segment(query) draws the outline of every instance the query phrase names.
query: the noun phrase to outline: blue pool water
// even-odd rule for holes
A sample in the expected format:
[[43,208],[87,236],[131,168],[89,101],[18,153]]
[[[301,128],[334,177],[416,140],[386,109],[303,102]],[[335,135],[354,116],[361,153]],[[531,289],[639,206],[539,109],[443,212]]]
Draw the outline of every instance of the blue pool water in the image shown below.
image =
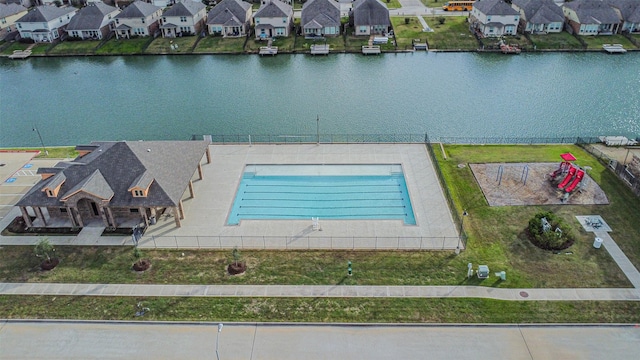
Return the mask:
[[321,219],[346,219],[351,220],[394,219],[403,220],[405,224],[416,225],[415,219],[403,173],[389,173],[385,175],[265,175],[245,171],[239,187],[228,220],[227,225],[235,225],[244,219],[310,219],[315,216]]

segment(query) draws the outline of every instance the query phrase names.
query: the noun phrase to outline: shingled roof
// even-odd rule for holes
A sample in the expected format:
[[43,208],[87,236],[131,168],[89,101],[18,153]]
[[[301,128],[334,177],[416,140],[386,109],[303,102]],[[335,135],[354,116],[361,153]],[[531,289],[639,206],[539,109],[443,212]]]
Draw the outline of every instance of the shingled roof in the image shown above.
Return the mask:
[[21,18],[16,21],[19,22],[28,22],[32,23],[39,22],[48,22],[55,19],[65,15],[74,13],[78,10],[76,8],[72,7],[59,8],[55,6],[46,5],[42,5],[35,8],[30,11]]
[[389,12],[386,6],[379,0],[356,0],[353,5],[354,26],[359,26],[363,25],[368,26],[373,26],[377,25],[390,26]]
[[526,21],[533,24],[548,24],[554,22],[564,22],[564,15],[561,7],[556,4],[553,0],[512,0],[512,4],[523,10]]
[[29,10],[23,6],[19,4],[15,4],[11,3],[13,4],[0,4],[0,19],[8,17],[12,15],[14,15],[24,11],[25,11]]
[[207,18],[207,24],[222,24],[231,26],[234,25],[241,25],[247,22],[246,14],[248,9],[252,6],[250,3],[238,0],[223,0],[209,11]]
[[613,7],[617,8],[620,12],[623,20],[628,22],[635,23],[640,23],[640,0],[607,0],[607,2]]
[[482,13],[486,15],[498,16],[519,15],[519,12],[514,9],[509,5],[502,0],[482,0],[474,2],[473,7],[477,9]]
[[130,18],[144,18],[148,16],[162,8],[139,0],[138,0],[126,7],[121,13],[115,17],[119,19]]
[[184,0],[177,3],[170,7],[163,15],[166,16],[183,16],[192,17],[200,11],[206,7],[203,3],[189,0]]
[[[81,190],[104,199],[111,199],[108,206],[125,207],[154,206],[177,206],[208,146],[208,142],[200,141],[151,141],[123,142],[95,142],[91,144],[99,146],[96,150],[71,162],[66,162],[56,165],[56,168],[65,168],[54,176],[41,181],[31,188],[17,204],[19,206],[65,206],[62,200]],[[64,175],[64,180],[59,192],[60,197],[49,197],[42,190],[57,184]],[[136,186],[149,187],[147,197],[133,197],[129,189]]]
[[83,30],[98,29],[102,27],[105,17],[109,14],[119,9],[110,6],[102,2],[93,2],[95,3],[90,3],[85,7],[79,10],[77,14],[71,19],[67,27],[67,31],[76,30]]
[[266,0],[267,2],[266,4],[262,5],[254,15],[254,19],[256,17],[272,18],[277,17],[287,17],[293,15],[293,10],[292,6],[278,0]]
[[328,26],[340,26],[340,11],[339,4],[333,0],[309,0],[303,5],[301,17],[301,24],[306,28],[320,28]]
[[602,24],[600,23],[609,24],[618,23],[620,20],[615,11],[609,4],[601,0],[576,0],[565,4],[562,6],[569,8],[575,12],[578,19],[581,24]]

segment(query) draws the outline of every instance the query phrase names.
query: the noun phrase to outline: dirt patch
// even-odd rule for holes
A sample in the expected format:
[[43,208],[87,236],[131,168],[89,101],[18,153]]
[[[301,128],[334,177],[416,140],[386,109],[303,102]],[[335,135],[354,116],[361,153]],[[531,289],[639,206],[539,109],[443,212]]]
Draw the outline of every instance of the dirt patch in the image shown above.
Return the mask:
[[609,204],[608,198],[598,184],[587,175],[585,177],[585,186],[573,193],[566,202],[562,202],[563,191],[557,189],[557,186],[549,181],[548,174],[553,172],[558,167],[558,163],[492,163],[490,164],[470,164],[470,167],[490,206],[534,205],[557,204]]

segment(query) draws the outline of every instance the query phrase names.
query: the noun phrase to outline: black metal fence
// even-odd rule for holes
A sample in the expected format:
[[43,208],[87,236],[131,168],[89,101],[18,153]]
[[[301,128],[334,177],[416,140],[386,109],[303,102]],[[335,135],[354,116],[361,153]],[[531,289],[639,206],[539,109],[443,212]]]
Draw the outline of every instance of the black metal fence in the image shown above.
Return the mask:
[[603,152],[592,146],[588,142],[584,142],[582,138],[579,138],[576,144],[597,158],[609,168],[625,183],[631,188],[635,195],[640,196],[640,177],[634,175],[630,170],[627,165],[621,163],[617,160],[613,159]]

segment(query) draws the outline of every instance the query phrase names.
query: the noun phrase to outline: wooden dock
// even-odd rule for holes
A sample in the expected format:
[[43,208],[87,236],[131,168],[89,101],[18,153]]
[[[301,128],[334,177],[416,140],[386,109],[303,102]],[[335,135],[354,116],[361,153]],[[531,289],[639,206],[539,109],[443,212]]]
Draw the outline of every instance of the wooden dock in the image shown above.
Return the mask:
[[11,59],[24,59],[30,56],[32,52],[31,51],[31,50],[26,49],[28,50],[14,50],[12,54],[8,56]]
[[607,53],[616,54],[625,53],[628,51],[620,44],[603,44],[602,46],[603,50],[607,52]]
[[278,47],[268,46],[264,46],[259,48],[259,55],[276,55],[278,52]]
[[381,51],[380,46],[376,45],[364,45],[366,46],[362,46],[362,53],[365,55],[373,54],[376,55],[381,53]]
[[412,43],[414,50],[428,50],[428,46],[425,39],[425,43],[424,41],[423,43],[421,39],[415,39],[411,41],[413,42]]
[[330,46],[327,44],[313,44],[315,45],[311,45],[310,50],[311,55],[328,55],[330,50]]

